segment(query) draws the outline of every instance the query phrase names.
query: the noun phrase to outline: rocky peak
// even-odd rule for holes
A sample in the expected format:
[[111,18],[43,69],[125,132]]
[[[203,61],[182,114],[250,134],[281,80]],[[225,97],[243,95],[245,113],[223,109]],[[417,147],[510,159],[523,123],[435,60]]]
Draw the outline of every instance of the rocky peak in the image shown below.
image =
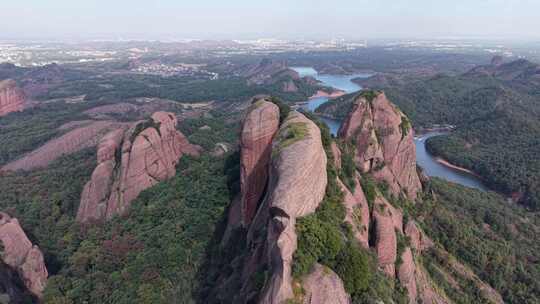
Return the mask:
[[411,199],[415,199],[418,191],[422,188],[416,169],[416,152],[413,140],[414,132],[408,119],[398,108],[389,101],[383,92],[366,91],[357,96],[353,104],[352,110],[343,123],[339,131],[340,138],[353,142],[356,148],[355,161],[358,170],[363,173],[372,173],[377,180],[386,182],[395,195],[404,194]]
[[77,215],[77,221],[82,222],[97,221],[111,218],[116,215],[125,213],[128,209],[131,202],[144,190],[175,175],[176,171],[175,166],[183,154],[198,155],[199,147],[191,145],[183,134],[176,130],[177,120],[173,113],[163,112],[157,112],[152,115],[151,119],[137,124],[128,130],[118,129],[110,132],[103,137],[98,146],[97,158],[98,164],[93,173],[91,179],[85,186],[81,195],[81,201]]
[[[320,130],[314,122],[294,110],[284,119],[273,137],[274,129],[279,122],[278,109],[266,101],[261,101],[249,110],[243,126],[241,151],[242,157],[242,195],[251,193],[260,197],[257,202],[254,198],[252,207],[257,207],[254,217],[250,223],[240,230],[245,236],[246,242],[243,253],[238,255],[234,262],[236,266],[234,272],[223,275],[213,287],[218,296],[235,303],[283,303],[294,298],[292,271],[293,256],[297,248],[297,237],[296,226],[297,218],[313,213],[322,201],[325,194],[327,182],[327,158],[323,146]],[[230,209],[227,228],[229,236],[235,232],[229,232],[238,226],[238,207],[240,200],[234,200]],[[266,183],[263,174],[253,174],[253,165],[257,157],[263,160],[261,170],[267,170]],[[315,298],[325,299],[324,295],[313,289]],[[264,283],[253,279],[265,272]],[[231,237],[224,236],[224,242],[237,242]],[[320,278],[315,274],[311,279],[318,282]],[[337,282],[324,281],[329,287]],[[265,155],[267,148],[270,140],[269,155]],[[257,183],[255,188],[246,188]],[[249,180],[256,176],[261,179]],[[260,142],[252,140],[259,138]],[[257,128],[254,123],[260,124]],[[235,282],[233,287],[230,282]]]
[[17,219],[10,217],[7,213],[0,212],[0,242],[1,246],[0,257],[5,264],[16,270],[23,283],[30,292],[39,298],[41,297],[47,281],[48,273],[44,261],[43,255],[39,248],[31,243],[21,227]]
[[271,143],[279,127],[280,116],[279,109],[275,104],[264,99],[260,99],[251,106],[244,120],[240,139],[241,159],[241,205],[242,223],[246,226],[250,224],[254,216],[266,186],[268,178],[268,167],[270,160],[272,147]]
[[8,114],[14,112],[22,111],[25,107],[26,101],[26,97],[22,90],[17,86],[16,82],[10,79],[0,81],[0,117]]
[[281,126],[278,134],[273,143],[272,159],[270,168],[269,191],[264,199],[267,212],[262,212],[257,215],[267,219],[256,219],[256,222],[267,221],[266,249],[268,264],[273,271],[262,292],[261,303],[281,303],[294,297],[292,283],[292,263],[297,244],[297,237],[295,229],[296,219],[314,212],[324,197],[327,183],[327,175],[326,171],[327,159],[322,143],[320,130],[313,122],[298,112],[291,112]]

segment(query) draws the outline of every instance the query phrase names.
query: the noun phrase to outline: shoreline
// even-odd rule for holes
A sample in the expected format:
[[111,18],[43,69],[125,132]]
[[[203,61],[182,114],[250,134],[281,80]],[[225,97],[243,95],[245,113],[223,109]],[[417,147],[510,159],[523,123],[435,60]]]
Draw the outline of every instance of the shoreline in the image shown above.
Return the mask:
[[330,99],[331,98],[335,98],[340,97],[346,94],[346,92],[341,90],[336,90],[331,93],[326,92],[322,90],[318,90],[316,94],[312,95],[309,99],[310,100],[317,98],[326,97]]
[[444,159],[440,157],[435,157],[435,160],[442,165],[456,170],[459,171],[469,174],[483,181],[482,177],[473,171],[469,169],[455,165]]

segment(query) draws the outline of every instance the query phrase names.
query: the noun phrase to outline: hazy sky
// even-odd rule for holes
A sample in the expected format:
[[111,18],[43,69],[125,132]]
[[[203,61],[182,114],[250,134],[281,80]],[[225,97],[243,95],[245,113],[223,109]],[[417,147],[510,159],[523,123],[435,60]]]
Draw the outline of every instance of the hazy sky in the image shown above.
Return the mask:
[[0,38],[71,37],[89,38],[100,36],[113,37],[166,38],[243,38],[266,37],[289,38],[326,38],[333,37],[356,38],[400,38],[465,36],[470,37],[535,38],[540,39],[540,0],[333,0],[329,1],[315,0],[275,0],[271,1],[251,0],[164,0],[158,1],[144,0],[0,0]]

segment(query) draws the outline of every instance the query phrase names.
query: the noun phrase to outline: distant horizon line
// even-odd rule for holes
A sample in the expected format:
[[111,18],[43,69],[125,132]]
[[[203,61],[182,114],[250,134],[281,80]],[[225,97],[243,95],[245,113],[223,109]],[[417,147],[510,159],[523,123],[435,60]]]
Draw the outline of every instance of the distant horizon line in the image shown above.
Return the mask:
[[287,42],[327,42],[335,40],[341,40],[347,42],[395,42],[418,41],[473,41],[496,42],[517,42],[540,43],[540,37],[530,37],[478,35],[451,35],[396,37],[346,37],[337,35],[334,37],[285,37],[282,35],[262,35],[256,36],[238,35],[243,37],[218,37],[221,35],[215,35],[215,37],[198,37],[195,35],[175,35],[159,34],[155,35],[143,34],[92,34],[83,36],[74,34],[63,34],[63,35],[35,37],[28,35],[8,35],[6,36],[0,35],[0,42],[54,42],[58,43],[83,42],[155,42],[168,43],[183,42],[206,41],[229,41],[244,42],[262,40],[273,40]]

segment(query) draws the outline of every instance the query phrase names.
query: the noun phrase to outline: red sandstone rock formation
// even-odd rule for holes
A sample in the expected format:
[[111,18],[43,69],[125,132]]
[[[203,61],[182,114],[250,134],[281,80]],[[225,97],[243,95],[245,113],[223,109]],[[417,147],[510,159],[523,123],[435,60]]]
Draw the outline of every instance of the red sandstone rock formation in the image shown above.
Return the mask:
[[264,200],[263,210],[259,211],[250,229],[254,229],[260,223],[267,226],[267,233],[264,243],[265,257],[272,272],[262,292],[260,303],[280,303],[293,298],[291,268],[293,257],[297,244],[297,238],[295,230],[296,219],[314,212],[323,198],[326,190],[327,178],[326,170],[327,160],[322,144],[320,131],[314,123],[298,112],[291,112],[280,128],[279,132],[273,143],[273,148],[268,191]]
[[305,292],[303,304],[325,304],[329,303],[336,304],[347,304],[351,303],[350,297],[346,292],[342,281],[337,274],[335,274],[331,269],[316,263],[312,272],[305,278],[303,280],[302,284]]
[[241,203],[242,223],[246,226],[250,224],[254,216],[266,186],[268,177],[268,165],[270,161],[272,147],[271,143],[279,127],[279,108],[273,103],[263,100],[259,100],[252,105],[244,121],[240,140],[241,152]]
[[412,249],[414,249],[416,253],[420,254],[425,250],[433,246],[433,241],[428,237],[424,233],[417,225],[412,219],[405,225],[405,236],[409,237]]
[[5,213],[0,212],[0,242],[3,246],[3,253],[1,257],[4,263],[17,270],[21,278],[27,289],[39,298],[44,290],[48,275],[45,265],[43,255],[37,246],[32,244],[22,229],[17,219],[11,217]]
[[14,112],[22,111],[25,107],[26,99],[25,95],[21,89],[17,87],[16,82],[10,79],[0,81],[0,117],[8,114]]
[[401,264],[398,269],[397,275],[400,282],[402,286],[406,288],[409,301],[412,304],[416,303],[417,295],[416,277],[415,270],[416,268],[413,255],[411,249],[407,247],[401,256]]
[[38,168],[42,168],[47,166],[52,162],[62,156],[71,154],[84,149],[95,146],[103,135],[112,130],[119,128],[126,128],[128,124],[106,121],[96,121],[89,124],[72,130],[57,138],[50,140],[42,146],[19,159],[9,163],[0,169],[3,171],[30,170]]
[[384,93],[373,93],[377,96],[370,96],[365,93],[358,96],[353,106],[353,110],[348,115],[339,131],[340,138],[355,140],[357,151],[355,158],[356,165],[361,172],[370,172],[379,180],[387,181],[394,194],[398,195],[403,192],[411,199],[415,199],[418,191],[422,188],[416,171],[415,150],[413,139],[413,131],[408,120],[403,113],[388,101]]
[[346,186],[338,178],[338,184],[344,194],[343,203],[345,207],[346,213],[345,221],[351,225],[353,234],[355,237],[364,248],[369,248],[369,229],[370,213],[368,204],[358,180],[357,179],[354,194],[352,194]]
[[375,230],[375,248],[377,255],[379,264],[381,268],[389,277],[394,278],[395,276],[395,264],[397,256],[397,244],[396,227],[393,220],[390,205],[385,199],[378,195],[375,202],[372,215],[374,220]]
[[107,134],[99,143],[97,157],[98,164],[92,175],[91,179],[85,186],[81,195],[81,201],[77,216],[78,222],[85,222],[109,219],[116,215],[125,213],[128,209],[131,202],[144,190],[158,183],[175,175],[175,166],[183,154],[199,155],[199,148],[190,144],[182,133],[176,130],[177,121],[175,116],[171,113],[163,112],[155,112],[149,121],[140,123],[126,132],[122,130],[115,130]]

